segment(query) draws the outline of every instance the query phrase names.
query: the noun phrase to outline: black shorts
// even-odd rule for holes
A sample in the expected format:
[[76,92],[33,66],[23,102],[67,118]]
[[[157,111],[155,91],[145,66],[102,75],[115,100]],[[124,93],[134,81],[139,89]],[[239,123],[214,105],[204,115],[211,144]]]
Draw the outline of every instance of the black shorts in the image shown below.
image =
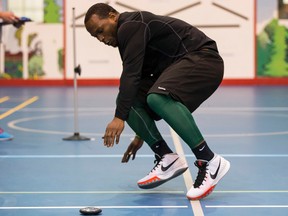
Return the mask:
[[222,59],[217,52],[210,50],[202,50],[186,55],[170,66],[163,71],[160,76],[156,79],[152,77],[143,79],[141,82],[138,94],[138,98],[141,102],[146,103],[147,94],[154,93],[170,95],[174,99],[184,104],[188,108],[191,113],[197,109],[204,101],[212,95],[219,86],[222,81],[224,72],[224,65]]

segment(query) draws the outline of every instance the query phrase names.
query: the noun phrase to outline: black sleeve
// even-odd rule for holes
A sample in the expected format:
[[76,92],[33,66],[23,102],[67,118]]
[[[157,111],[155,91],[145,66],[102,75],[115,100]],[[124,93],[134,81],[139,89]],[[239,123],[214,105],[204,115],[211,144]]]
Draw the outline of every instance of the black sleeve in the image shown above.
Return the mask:
[[147,31],[146,25],[140,22],[129,22],[124,24],[119,28],[118,33],[118,37],[119,49],[121,56],[123,64],[123,70],[120,79],[120,83],[119,92],[115,114],[115,116],[123,120],[127,120],[131,107],[136,96],[138,90],[141,77],[142,69],[143,62],[145,54],[145,49],[147,42],[147,35],[149,34]]

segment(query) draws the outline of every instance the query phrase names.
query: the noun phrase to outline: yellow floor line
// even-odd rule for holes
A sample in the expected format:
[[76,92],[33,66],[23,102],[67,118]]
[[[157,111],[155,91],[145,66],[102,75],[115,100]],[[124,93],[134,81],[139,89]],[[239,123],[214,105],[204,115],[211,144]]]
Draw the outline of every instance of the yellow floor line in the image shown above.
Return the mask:
[[6,97],[4,97],[0,98],[0,103],[2,103],[10,99],[7,95]]
[[38,100],[38,97],[36,96],[34,97],[33,97],[29,99],[15,107],[0,115],[0,120],[6,117],[19,110]]

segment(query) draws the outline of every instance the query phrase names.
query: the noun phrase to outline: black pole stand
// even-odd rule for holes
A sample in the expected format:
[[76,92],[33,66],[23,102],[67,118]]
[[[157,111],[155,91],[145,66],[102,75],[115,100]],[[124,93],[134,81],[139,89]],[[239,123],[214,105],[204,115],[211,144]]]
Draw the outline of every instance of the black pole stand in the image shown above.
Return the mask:
[[81,73],[81,69],[80,65],[76,66],[76,43],[75,24],[75,8],[72,8],[73,16],[73,45],[74,63],[74,134],[71,136],[64,138],[63,139],[63,140],[68,141],[82,141],[89,140],[91,139],[80,135],[78,125],[78,100],[77,81],[77,73],[80,77]]

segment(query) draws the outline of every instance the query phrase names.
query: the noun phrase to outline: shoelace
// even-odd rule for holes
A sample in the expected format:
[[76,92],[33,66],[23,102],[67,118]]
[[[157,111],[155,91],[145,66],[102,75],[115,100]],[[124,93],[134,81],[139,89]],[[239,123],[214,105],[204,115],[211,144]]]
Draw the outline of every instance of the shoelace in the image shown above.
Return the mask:
[[156,169],[160,164],[160,163],[162,160],[163,159],[159,156],[155,154],[155,158],[154,162],[155,166],[153,168],[150,172],[153,172],[155,169],[156,171]]
[[207,163],[205,162],[201,162],[204,164],[200,165],[197,162],[197,161],[194,163],[197,168],[198,166],[199,171],[198,169],[198,174],[194,184],[194,188],[196,188],[200,187],[205,179],[206,173],[207,173],[206,171]]

